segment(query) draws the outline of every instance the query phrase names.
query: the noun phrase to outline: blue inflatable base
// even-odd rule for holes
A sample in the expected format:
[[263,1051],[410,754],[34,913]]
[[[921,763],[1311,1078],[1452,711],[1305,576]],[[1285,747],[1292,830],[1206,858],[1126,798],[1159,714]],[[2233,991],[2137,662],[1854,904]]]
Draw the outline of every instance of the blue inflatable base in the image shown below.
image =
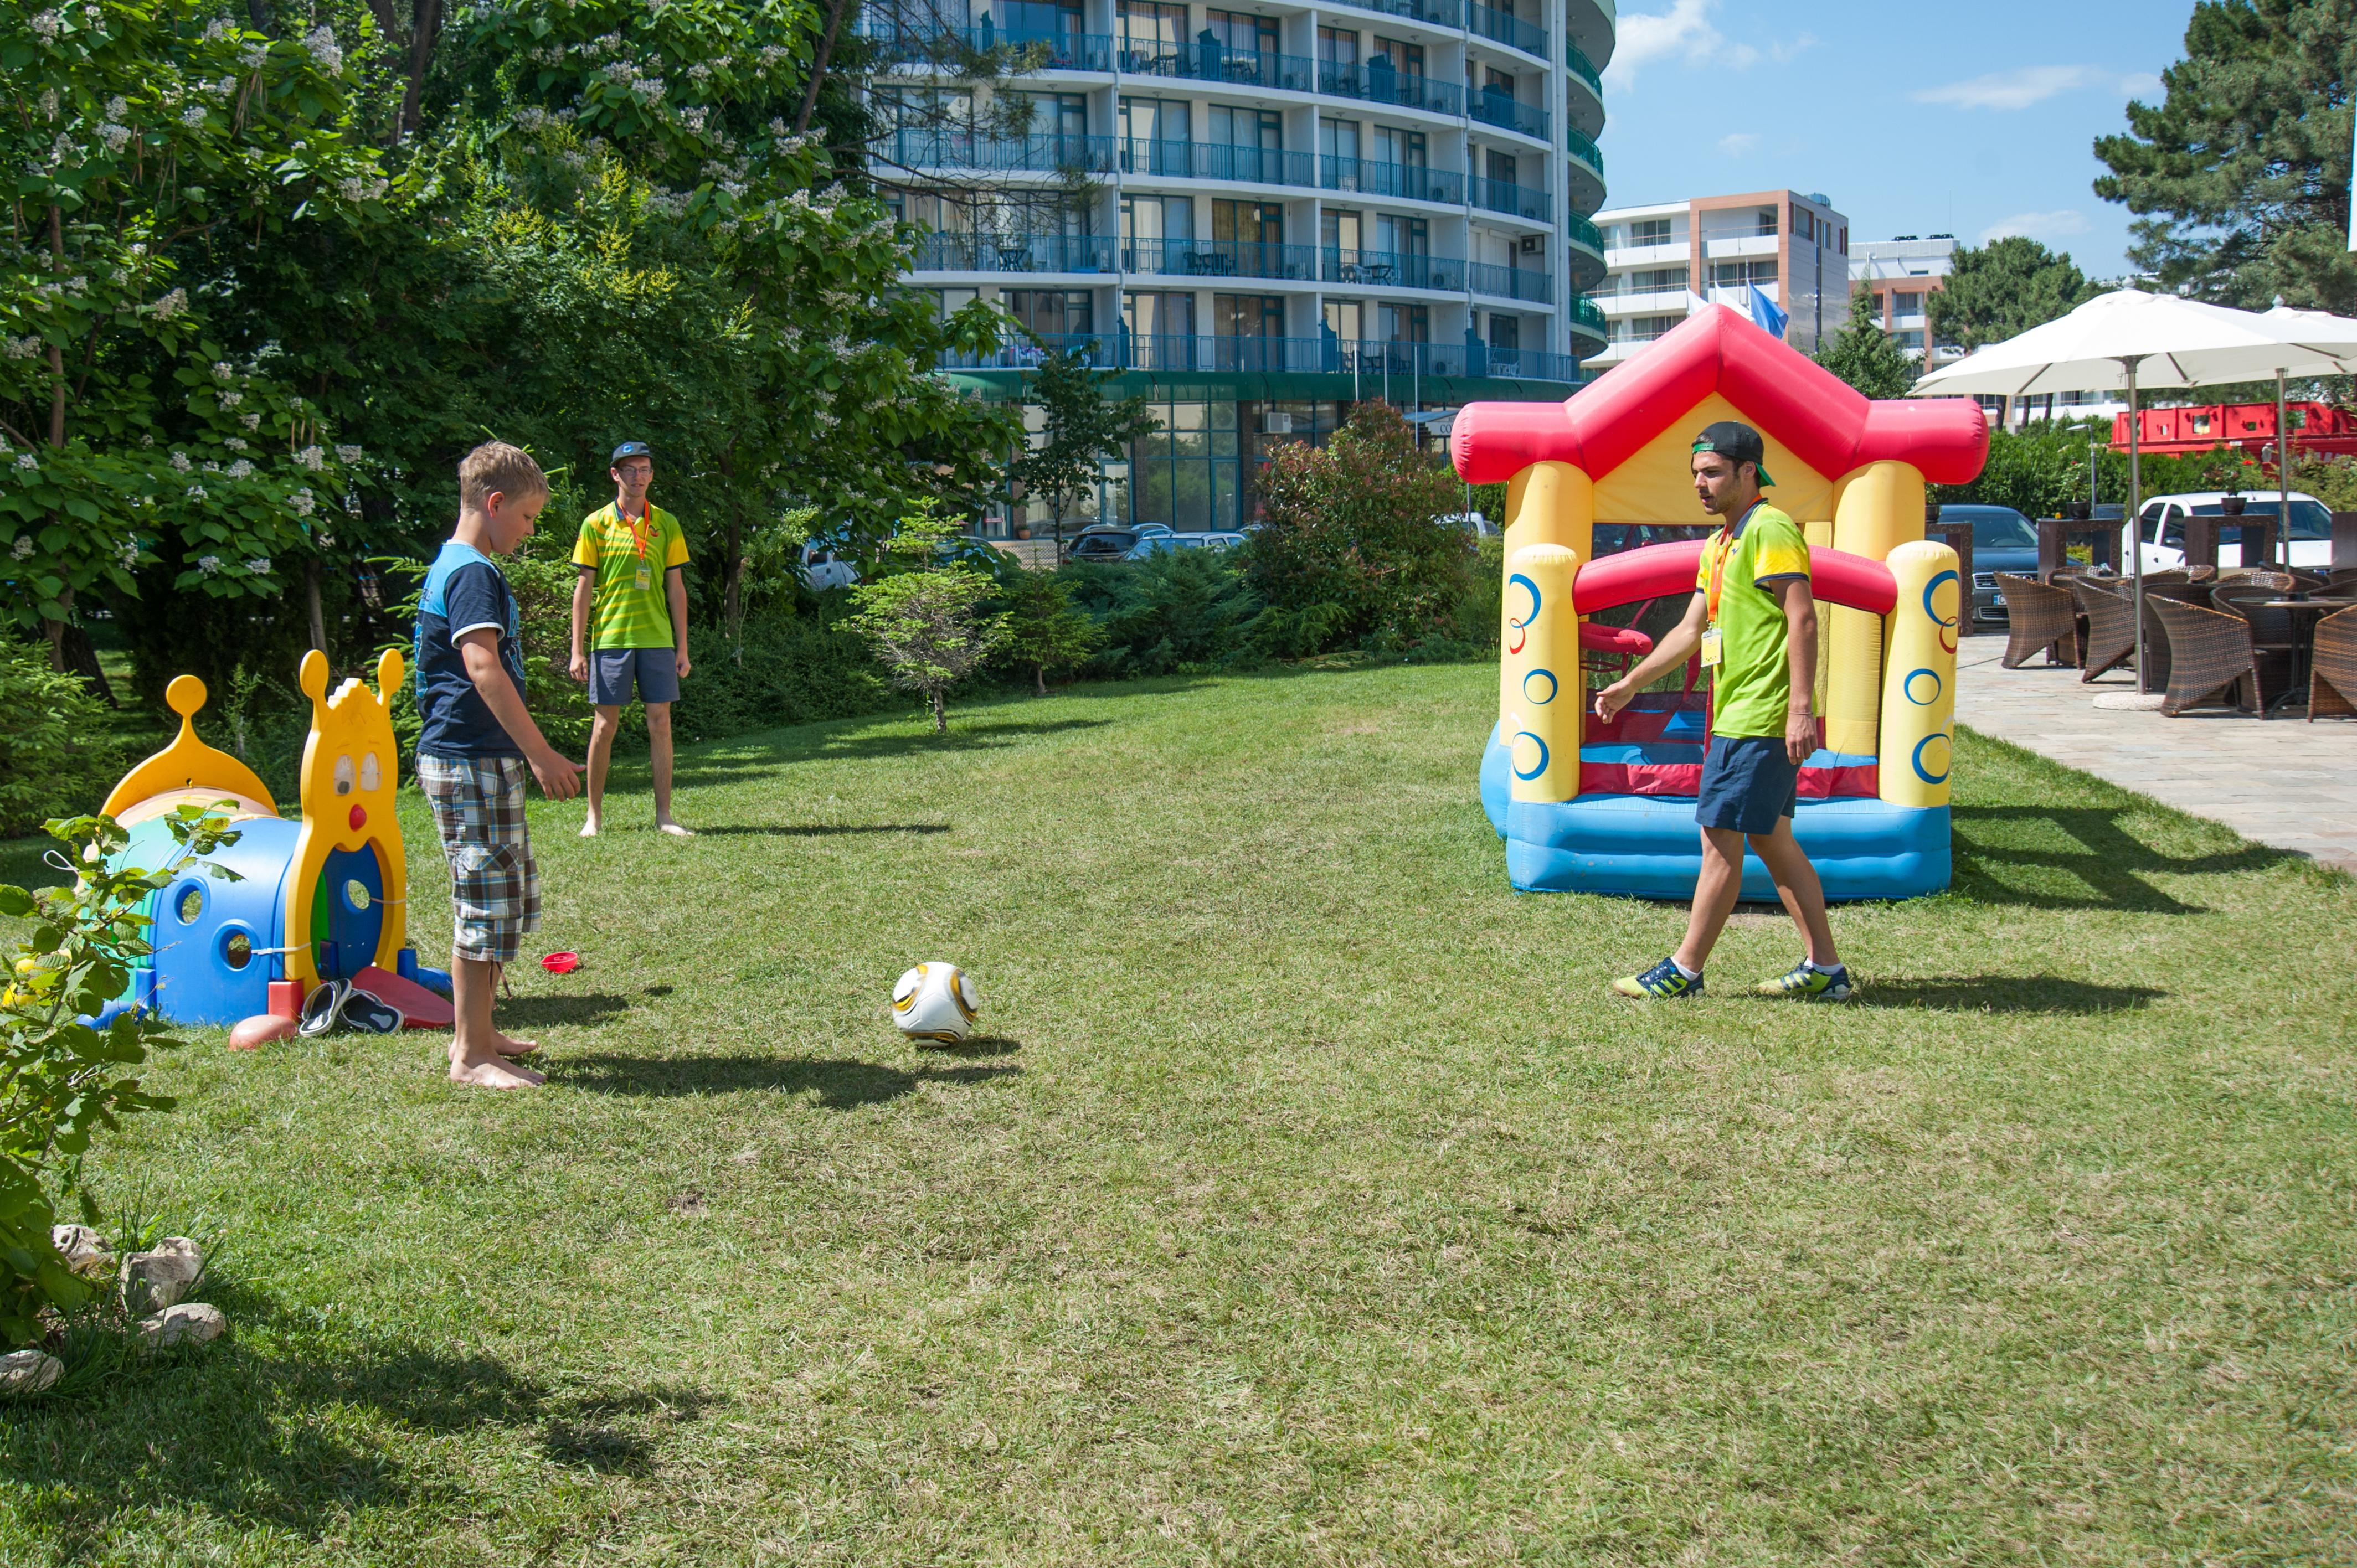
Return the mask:
[[[1700,846],[1692,798],[1621,795],[1584,796],[1561,804],[1511,801],[1510,754],[1494,730],[1480,768],[1484,812],[1505,842],[1509,883],[1519,891],[1573,891],[1681,900],[1691,898],[1700,869]],[[1800,802],[1794,817],[1794,833],[1813,861],[1830,901],[1916,897],[1946,888],[1952,875],[1949,809],[1900,807],[1875,799],[1844,798]],[[1747,901],[1776,902],[1772,879],[1757,857],[1747,854],[1741,895]]]

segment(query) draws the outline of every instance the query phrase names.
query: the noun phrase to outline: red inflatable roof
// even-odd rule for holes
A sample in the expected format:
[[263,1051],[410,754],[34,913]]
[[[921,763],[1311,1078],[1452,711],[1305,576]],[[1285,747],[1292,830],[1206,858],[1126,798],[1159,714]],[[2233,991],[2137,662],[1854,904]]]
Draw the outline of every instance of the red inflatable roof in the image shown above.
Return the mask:
[[1720,392],[1817,473],[1835,479],[1871,461],[1911,462],[1932,482],[1960,485],[1976,477],[1987,456],[1986,417],[1971,399],[1871,400],[1726,306],[1712,306],[1681,324],[1638,357],[1561,403],[1477,403],[1461,409],[1452,424],[1451,446],[1456,469],[1468,483],[1500,483],[1538,460],[1569,461],[1598,479],[1616,469],[1712,392]]

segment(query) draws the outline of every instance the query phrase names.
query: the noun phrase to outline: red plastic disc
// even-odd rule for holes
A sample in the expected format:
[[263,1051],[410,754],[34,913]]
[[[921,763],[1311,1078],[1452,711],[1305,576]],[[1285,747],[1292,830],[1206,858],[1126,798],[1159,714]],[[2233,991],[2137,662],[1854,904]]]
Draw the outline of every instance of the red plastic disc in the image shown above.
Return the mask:
[[578,954],[569,951],[546,954],[541,961],[543,968],[550,973],[561,975],[572,972],[579,966]]

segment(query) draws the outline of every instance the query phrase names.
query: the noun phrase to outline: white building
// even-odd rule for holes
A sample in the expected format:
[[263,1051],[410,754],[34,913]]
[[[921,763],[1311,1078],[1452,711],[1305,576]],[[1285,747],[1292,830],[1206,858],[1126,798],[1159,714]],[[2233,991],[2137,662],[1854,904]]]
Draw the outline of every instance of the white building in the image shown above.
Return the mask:
[[[1604,338],[1602,318],[1584,293],[1605,272],[1601,243],[1587,217],[1603,201],[1601,69],[1614,48],[1613,0],[1231,0],[1227,6],[1134,0],[869,0],[859,31],[900,62],[882,79],[877,108],[891,131],[872,166],[905,218],[931,229],[910,278],[950,311],[979,297],[995,303],[1048,347],[1078,349],[1151,397],[1166,428],[1111,473],[1102,506],[1113,517],[1232,528],[1254,514],[1253,481],[1265,437],[1319,439],[1356,400],[1446,407],[1478,398],[1565,397]],[[945,31],[971,48],[1025,44],[1037,65],[1006,85],[1030,102],[1029,129],[1010,130],[987,85],[960,81],[939,43]],[[985,396],[1013,396],[1039,349],[1028,338],[988,360],[943,369]]]
[[1784,339],[1805,353],[1839,329],[1847,314],[1847,220],[1823,194],[1772,190],[1605,209],[1594,217],[1604,242],[1605,277],[1593,292],[1608,328],[1609,342],[1587,367],[1597,371],[1624,361],[1687,317],[1716,302],[1749,313],[1753,286],[1789,315]]

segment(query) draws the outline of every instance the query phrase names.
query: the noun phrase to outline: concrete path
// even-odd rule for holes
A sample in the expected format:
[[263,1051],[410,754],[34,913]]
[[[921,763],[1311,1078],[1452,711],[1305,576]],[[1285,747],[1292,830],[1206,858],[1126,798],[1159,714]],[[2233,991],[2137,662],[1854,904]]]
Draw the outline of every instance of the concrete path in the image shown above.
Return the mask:
[[2263,722],[2221,710],[2201,710],[2172,719],[2155,712],[2098,709],[2092,699],[2101,693],[2134,693],[2133,674],[2083,686],[2076,669],[2031,663],[2013,671],[2002,670],[2003,635],[1966,639],[1960,650],[1956,716],[1961,723],[2197,815],[2224,822],[2250,839],[2357,872],[2357,719],[2307,722],[2304,708]]

